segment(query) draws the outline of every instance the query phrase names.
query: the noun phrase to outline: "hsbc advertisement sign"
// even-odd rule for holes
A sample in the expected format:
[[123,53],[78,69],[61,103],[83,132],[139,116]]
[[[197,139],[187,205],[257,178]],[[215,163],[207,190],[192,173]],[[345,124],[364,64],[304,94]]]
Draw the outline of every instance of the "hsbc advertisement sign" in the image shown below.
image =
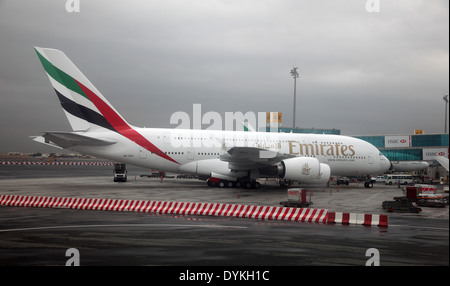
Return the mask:
[[385,147],[411,147],[411,136],[385,136]]
[[434,160],[436,156],[442,156],[446,158],[449,158],[449,155],[448,148],[426,148],[428,149],[423,149],[423,160]]

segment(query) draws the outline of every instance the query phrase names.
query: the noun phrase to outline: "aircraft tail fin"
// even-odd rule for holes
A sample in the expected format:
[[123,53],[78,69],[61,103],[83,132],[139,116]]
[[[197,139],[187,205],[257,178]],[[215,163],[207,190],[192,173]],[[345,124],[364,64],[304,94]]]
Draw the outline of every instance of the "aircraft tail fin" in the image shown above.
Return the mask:
[[76,131],[103,128],[118,132],[119,129],[126,129],[130,126],[122,117],[94,86],[63,52],[55,49],[34,47],[38,57],[43,66],[56,93],[73,130]]

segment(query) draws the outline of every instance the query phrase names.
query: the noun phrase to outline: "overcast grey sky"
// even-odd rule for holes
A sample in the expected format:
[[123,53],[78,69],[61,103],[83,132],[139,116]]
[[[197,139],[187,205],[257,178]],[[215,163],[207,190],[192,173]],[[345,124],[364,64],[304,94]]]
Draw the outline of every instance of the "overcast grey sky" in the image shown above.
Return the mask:
[[71,131],[57,98],[34,51],[33,45],[63,50],[129,123],[144,127],[177,127],[169,124],[170,116],[179,110],[192,114],[193,104],[202,103],[202,112],[262,112],[277,111],[283,113],[283,126],[292,126],[293,82],[290,72],[293,65],[298,65],[300,76],[297,82],[297,125],[303,127],[336,128],[346,135],[389,134],[411,134],[414,129],[424,129],[424,133],[442,133],[444,129],[444,102],[442,98],[449,88],[449,0],[380,0],[380,12],[370,14],[366,9],[366,0],[210,0],[118,1],[80,0],[80,13],[67,13],[64,0],[42,0],[38,1],[0,0],[0,108],[1,135],[0,152],[48,150],[29,139],[29,135],[40,135],[42,131]]

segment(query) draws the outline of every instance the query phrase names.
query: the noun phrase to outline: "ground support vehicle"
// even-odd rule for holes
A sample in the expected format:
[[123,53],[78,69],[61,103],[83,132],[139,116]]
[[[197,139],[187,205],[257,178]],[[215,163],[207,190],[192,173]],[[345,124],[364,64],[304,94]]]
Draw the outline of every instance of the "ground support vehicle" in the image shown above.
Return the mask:
[[121,182],[126,182],[127,180],[127,173],[126,164],[124,163],[115,163],[114,166],[113,175],[114,173],[114,182],[123,181]]
[[444,207],[448,204],[448,200],[447,198],[447,202],[444,195],[434,194],[420,194],[417,198],[417,204],[418,206],[431,207]]
[[382,208],[389,212],[402,212],[415,213],[419,213],[423,210],[415,205],[411,200],[406,197],[396,197],[394,201],[383,201],[382,206]]
[[305,189],[300,189],[294,188],[292,189],[288,189],[287,193],[288,195],[288,201],[284,201],[280,202],[280,205],[282,205],[286,207],[299,207],[299,208],[303,207],[307,207],[313,204],[312,203],[311,201],[307,201],[307,190]]

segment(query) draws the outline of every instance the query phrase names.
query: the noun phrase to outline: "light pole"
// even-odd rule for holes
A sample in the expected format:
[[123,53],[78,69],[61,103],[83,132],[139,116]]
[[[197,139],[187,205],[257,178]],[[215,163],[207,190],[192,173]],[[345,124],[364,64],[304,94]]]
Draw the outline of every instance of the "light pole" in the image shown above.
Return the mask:
[[293,123],[292,127],[293,129],[295,128],[295,124],[296,108],[296,80],[299,76],[299,75],[297,71],[298,67],[294,66],[293,65],[293,69],[291,69],[291,72],[290,72],[294,79],[294,96],[293,113]]
[[444,134],[448,133],[447,132],[447,106],[449,101],[448,100],[448,94],[444,94],[443,100],[445,101],[445,129]]

